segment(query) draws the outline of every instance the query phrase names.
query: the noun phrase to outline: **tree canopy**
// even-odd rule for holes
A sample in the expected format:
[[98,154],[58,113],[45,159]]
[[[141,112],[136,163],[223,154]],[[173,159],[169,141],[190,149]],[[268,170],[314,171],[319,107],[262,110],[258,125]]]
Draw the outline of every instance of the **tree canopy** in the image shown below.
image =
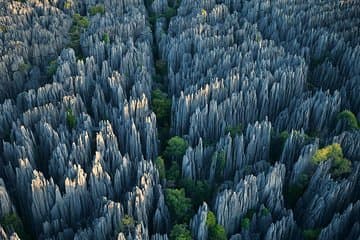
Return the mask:
[[188,229],[187,225],[183,224],[177,224],[176,226],[175,224],[170,234],[170,240],[190,240],[192,239],[190,231]]
[[313,157],[312,158],[312,162],[316,164],[320,164],[322,162],[327,160],[331,160],[331,171],[334,177],[338,177],[348,173],[351,171],[351,163],[348,159],[344,158],[341,146],[337,143],[335,143],[322,148],[317,150]]
[[168,140],[166,148],[164,152],[165,157],[168,159],[173,159],[178,160],[182,158],[185,153],[188,146],[188,143],[182,138],[178,136],[175,136]]
[[216,219],[215,214],[211,211],[209,211],[207,215],[206,224],[208,228],[208,239],[211,240],[226,240],[227,238],[225,230],[223,226],[216,223]]
[[166,189],[165,192],[165,196],[166,202],[169,208],[170,213],[173,218],[173,222],[176,223],[181,223],[188,222],[192,215],[192,206],[191,199],[186,197],[185,195],[185,191],[182,187],[182,189]]

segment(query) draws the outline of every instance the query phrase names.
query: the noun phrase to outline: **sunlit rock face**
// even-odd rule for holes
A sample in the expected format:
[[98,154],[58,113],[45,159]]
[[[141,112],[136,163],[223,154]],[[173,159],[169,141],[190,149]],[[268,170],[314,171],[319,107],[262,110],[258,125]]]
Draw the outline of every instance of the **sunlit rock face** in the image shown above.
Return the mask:
[[[211,239],[255,240],[290,239],[357,239],[360,235],[360,43],[360,2],[356,1],[230,0],[86,0],[0,1],[0,239],[105,239],[133,240]],[[182,152],[168,141],[172,136],[179,136],[186,144]],[[170,189],[183,189],[184,196],[172,195]]]

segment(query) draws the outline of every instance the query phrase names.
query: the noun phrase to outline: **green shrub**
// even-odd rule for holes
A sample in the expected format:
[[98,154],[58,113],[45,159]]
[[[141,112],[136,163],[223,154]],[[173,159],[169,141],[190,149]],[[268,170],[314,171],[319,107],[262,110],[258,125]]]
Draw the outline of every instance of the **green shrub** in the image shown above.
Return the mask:
[[81,15],[77,13],[73,15],[73,25],[74,25],[81,28],[88,28],[88,27],[90,23],[87,17],[83,16],[81,16]]
[[245,215],[245,218],[252,219],[253,215],[256,213],[255,209],[249,209]]
[[185,194],[185,190],[183,189],[169,189],[169,188],[165,190],[165,197],[166,203],[169,208],[170,213],[174,223],[181,223],[188,222],[190,219],[192,215],[192,206],[191,199],[186,197]]
[[68,125],[70,129],[73,129],[76,125],[76,119],[74,114],[73,113],[72,109],[68,109],[66,112],[66,120]]
[[20,64],[19,65],[19,71],[24,72],[22,73],[26,73],[30,70],[31,66],[29,63],[22,63]]
[[215,215],[212,211],[208,211],[206,222],[207,227],[211,228],[212,227],[216,225],[217,223],[216,224],[216,219]]
[[167,7],[169,8],[165,11],[164,15],[168,21],[173,17],[177,15],[177,9],[171,7]]
[[347,124],[347,130],[356,130],[360,128],[356,117],[352,112],[348,110],[344,110],[337,115],[337,119],[340,120],[345,120]]
[[292,185],[290,185],[285,196],[288,204],[290,207],[294,208],[298,199],[302,196],[306,189],[309,182],[309,176],[306,174],[302,174],[296,183]]
[[212,211],[208,211],[206,222],[206,224],[208,228],[208,234],[209,240],[225,240],[227,239],[226,234],[224,227],[216,223],[216,218],[213,212]]
[[208,233],[209,239],[210,240],[227,240],[226,232],[223,226],[218,224],[215,225],[215,226],[209,229],[209,235]]
[[240,135],[242,132],[243,128],[242,124],[238,124],[240,125],[232,126],[228,126],[225,128],[225,132],[226,134],[230,133],[230,134],[233,139],[236,135]]
[[270,214],[270,210],[268,208],[264,207],[261,211],[261,215],[264,216],[268,216]]
[[56,60],[54,60],[50,62],[46,69],[46,73],[48,77],[49,77],[53,76],[56,72],[58,67],[58,64]]
[[70,9],[72,6],[72,2],[68,0],[65,2],[64,3],[64,9]]
[[169,125],[171,113],[171,100],[166,93],[163,92],[159,89],[157,89],[152,92],[152,106],[153,110],[156,115],[159,126],[162,126]]
[[164,156],[168,159],[166,160],[172,159],[177,160],[181,160],[186,151],[188,144],[184,139],[178,136],[175,136],[168,140],[166,148],[164,152]]
[[166,178],[165,164],[164,159],[160,156],[158,156],[155,161],[155,164],[159,172],[159,176],[161,180],[162,179]]
[[215,158],[216,162],[215,176],[215,180],[218,182],[221,182],[223,179],[223,172],[225,168],[226,162],[226,154],[224,150],[217,152],[214,153],[213,158]]
[[89,12],[91,16],[93,16],[97,14],[99,14],[103,15],[105,13],[105,9],[104,5],[100,4],[90,7]]
[[250,225],[250,219],[248,218],[243,218],[241,222],[241,228],[244,230],[249,229]]
[[174,226],[170,233],[170,240],[192,240],[191,234],[187,226],[188,225],[182,224],[176,224],[178,225],[174,225]]
[[327,160],[331,160],[331,173],[332,173],[334,177],[339,177],[350,172],[351,172],[351,162],[347,159],[343,157],[343,153],[340,144],[336,143],[317,150],[312,158],[312,162],[315,164],[319,164]]
[[4,32],[3,33],[7,32],[7,27],[4,25],[0,25],[0,32]]
[[135,226],[135,222],[132,216],[126,215],[121,219],[120,229],[122,232],[126,231],[127,232],[132,230]]
[[162,60],[157,60],[155,63],[155,67],[156,73],[157,73],[162,76],[166,76],[167,74],[167,62]]
[[212,191],[212,190],[209,184],[205,181],[196,181],[189,179],[184,179],[180,181],[180,186],[184,188],[187,196],[191,198],[195,209],[203,203],[208,201],[211,199]]
[[102,39],[103,42],[107,44],[110,43],[110,38],[108,33],[104,33]]
[[18,235],[21,239],[30,239],[29,235],[25,232],[23,224],[21,220],[16,213],[11,213],[6,215],[0,220],[0,224],[3,228],[8,229],[8,228],[14,230]]
[[321,231],[320,229],[307,229],[303,231],[303,236],[305,240],[316,240],[318,237]]
[[205,17],[207,16],[207,11],[205,9],[201,9],[201,15]]
[[80,35],[82,31],[88,27],[90,23],[89,22],[88,18],[85,17],[80,15],[81,14],[74,14],[73,17],[73,22],[69,32],[70,38],[70,40],[69,47],[73,48],[76,54],[76,56],[81,58],[82,54],[80,43]]
[[174,181],[172,182],[177,182],[180,177],[180,168],[178,163],[176,162],[178,161],[172,161],[171,165],[169,169],[166,173],[166,176],[167,180]]

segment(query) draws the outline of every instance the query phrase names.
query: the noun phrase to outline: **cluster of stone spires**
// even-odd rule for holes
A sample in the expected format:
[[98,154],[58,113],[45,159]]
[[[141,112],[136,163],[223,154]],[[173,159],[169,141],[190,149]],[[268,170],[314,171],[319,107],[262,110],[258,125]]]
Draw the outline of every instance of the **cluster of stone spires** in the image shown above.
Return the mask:
[[[167,63],[168,93],[172,96],[171,133],[185,138],[190,145],[182,159],[181,177],[214,182],[216,172],[220,172],[223,182],[212,201],[201,205],[189,224],[194,239],[210,239],[206,222],[210,209],[214,212],[218,223],[224,226],[229,239],[303,239],[301,232],[305,229],[320,229],[319,239],[356,239],[360,234],[360,130],[348,130],[343,122],[337,120],[338,113],[348,108],[360,119],[360,65],[359,1],[296,1],[182,0],[176,15],[169,20],[160,16],[150,28],[148,11],[162,15],[169,7],[168,0],[155,0],[148,9],[142,0],[67,1],[55,0],[28,0],[24,2],[0,2],[0,196],[0,218],[12,213],[19,215],[25,226],[33,231],[32,235],[39,239],[168,239],[171,221],[158,171],[153,163],[158,154],[158,140],[156,116],[151,109],[151,94],[155,72],[153,50],[156,44],[161,59]],[[320,147],[331,143],[339,143],[346,157],[352,162],[352,171],[346,176],[336,180],[331,173],[330,160],[315,167],[311,159]],[[79,42],[82,56],[67,46],[75,12],[87,16],[89,26],[81,30]],[[303,194],[291,208],[286,204],[284,193],[308,171],[312,173]],[[270,157],[272,136],[285,130],[290,133],[277,160]],[[0,225],[0,239],[19,239],[17,232]],[[128,216],[134,219],[132,229],[123,229],[122,220]],[[219,171],[217,156],[224,153],[226,165]],[[47,77],[47,68],[53,59],[58,68]],[[104,6],[104,13],[90,14],[92,6]],[[242,126],[242,132],[228,133],[228,128]],[[309,138],[305,133],[318,132],[317,139]],[[250,224],[245,228],[241,223],[246,216]]]

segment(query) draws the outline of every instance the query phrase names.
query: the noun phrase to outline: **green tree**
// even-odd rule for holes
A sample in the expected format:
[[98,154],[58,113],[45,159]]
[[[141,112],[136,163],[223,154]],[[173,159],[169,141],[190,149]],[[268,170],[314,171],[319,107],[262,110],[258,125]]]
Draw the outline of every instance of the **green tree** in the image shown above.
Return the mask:
[[157,89],[152,92],[152,106],[153,110],[156,115],[159,126],[168,126],[170,121],[171,109],[171,100],[166,93],[163,92],[159,89]]
[[99,14],[103,15],[105,13],[105,9],[104,5],[100,4],[93,6],[89,9],[89,12],[92,17],[93,16],[97,14]]
[[352,112],[348,110],[344,110],[337,115],[337,119],[339,120],[343,120],[345,121],[347,126],[346,129],[349,130],[356,130],[360,128],[356,117]]
[[216,182],[222,182],[223,178],[223,172],[225,168],[226,164],[226,154],[224,150],[220,150],[222,151],[215,152],[212,158],[213,158],[213,162],[214,160],[216,161],[215,178]]
[[108,33],[104,33],[102,39],[103,42],[107,44],[108,43],[110,43],[110,38]]
[[58,64],[56,60],[54,60],[50,62],[46,69],[46,73],[48,77],[49,77],[53,76],[56,72],[58,67]]
[[121,231],[127,231],[127,232],[134,228],[135,226],[135,222],[132,216],[128,215],[125,215],[121,220]]
[[186,197],[184,189],[183,188],[181,189],[166,189],[165,192],[165,199],[167,204],[169,208],[170,213],[173,218],[173,222],[175,223],[179,223],[188,222],[192,215],[192,206],[191,199]]
[[80,43],[80,35],[82,31],[88,27],[90,23],[88,19],[88,18],[85,17],[80,15],[81,14],[74,14],[73,17],[73,23],[69,31],[70,39],[69,47],[73,48],[75,52],[77,57],[81,57],[82,55],[82,53]]
[[19,64],[19,70],[24,73],[26,73],[30,70],[31,66],[29,63],[23,63]]
[[261,211],[261,215],[264,216],[268,216],[270,214],[270,210],[268,208],[264,207]]
[[302,174],[296,183],[289,186],[287,192],[285,196],[286,196],[287,204],[292,208],[294,208],[299,198],[302,196],[306,189],[308,185],[309,181],[309,176],[306,174]]
[[174,226],[170,233],[170,240],[192,240],[191,234],[187,226],[188,225],[182,224],[176,224],[178,225],[174,225]]
[[158,156],[155,161],[155,164],[159,172],[159,176],[161,180],[162,179],[166,178],[166,174],[165,167],[164,159],[160,156]]
[[167,74],[167,62],[163,60],[157,60],[155,63],[155,68],[156,72],[162,76],[166,76]]
[[316,240],[318,237],[321,231],[320,229],[307,229],[303,231],[303,235],[305,240]]
[[245,230],[249,228],[250,226],[250,219],[248,218],[243,218],[241,222],[241,228]]
[[72,6],[72,2],[70,0],[66,0],[68,1],[64,2],[64,8],[66,9],[70,9]]
[[331,173],[332,173],[334,177],[339,177],[350,172],[351,172],[351,163],[348,159],[344,158],[341,146],[337,143],[335,143],[322,148],[317,150],[313,156],[311,161],[315,164],[319,164],[324,161],[329,160],[331,160]]
[[70,129],[73,129],[76,125],[76,119],[74,114],[73,113],[72,109],[69,108],[66,112],[66,120],[68,125]]
[[165,11],[164,16],[166,17],[169,22],[170,20],[174,15],[175,17],[177,13],[177,9],[171,7],[167,7],[169,8]]
[[211,199],[212,191],[212,190],[209,184],[205,181],[196,181],[189,179],[182,179],[180,182],[181,187],[185,188],[186,195],[192,199],[193,205],[195,209],[203,203],[204,201],[207,202]]
[[228,126],[225,128],[225,132],[226,134],[230,133],[230,134],[233,139],[236,135],[240,135],[242,132],[243,128],[242,124],[239,124],[235,126]]
[[172,161],[171,165],[167,172],[166,173],[166,178],[171,181],[176,182],[180,179],[180,168],[178,163],[176,162],[178,161]]
[[226,240],[227,238],[226,233],[224,227],[216,223],[216,218],[213,212],[211,211],[209,211],[207,215],[206,224],[208,228],[208,234],[209,240]]
[[226,232],[223,226],[218,224],[215,225],[215,226],[209,229],[209,233],[208,234],[209,240],[227,240]]
[[15,231],[21,239],[30,239],[30,236],[25,232],[23,224],[21,220],[16,213],[9,213],[11,214],[6,214],[0,221],[0,225],[4,227],[6,231],[7,230],[9,229]]
[[169,160],[170,159],[177,160],[181,160],[181,159],[185,153],[188,146],[187,142],[182,138],[178,136],[175,136],[168,140],[166,148],[164,152],[165,157]]
[[206,222],[207,227],[213,227],[217,224],[216,222],[216,218],[215,214],[211,211],[208,211]]

